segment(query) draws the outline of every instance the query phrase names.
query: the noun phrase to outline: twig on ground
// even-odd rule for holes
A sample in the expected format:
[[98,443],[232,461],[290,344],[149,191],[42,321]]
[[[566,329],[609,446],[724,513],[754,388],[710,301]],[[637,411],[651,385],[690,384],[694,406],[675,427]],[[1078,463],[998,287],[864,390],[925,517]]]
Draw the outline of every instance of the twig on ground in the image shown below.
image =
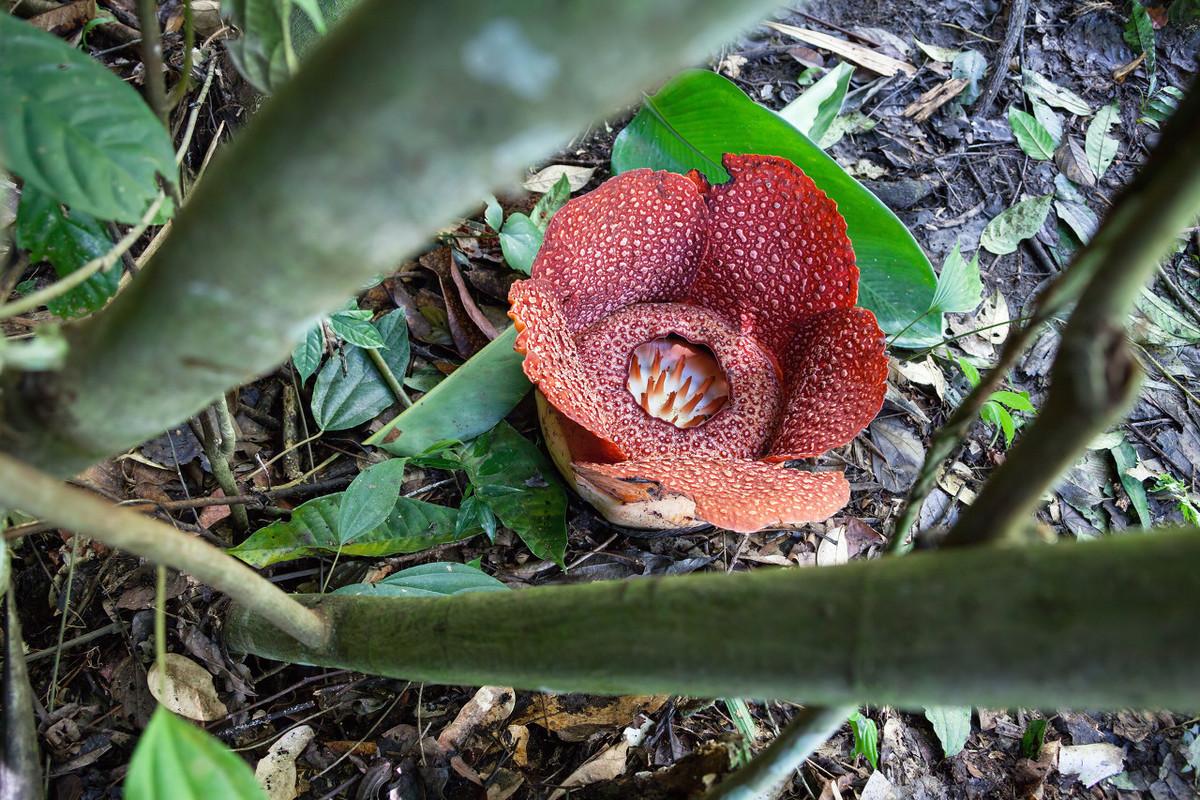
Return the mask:
[[[212,472],[222,491],[228,497],[238,497],[240,493],[232,468],[232,462],[236,448],[236,431],[225,396],[221,395],[214,404],[204,411],[199,417],[203,436],[203,444]],[[238,502],[226,499],[231,511],[235,529],[240,533],[244,533],[249,527],[248,515],[244,505]]]
[[1009,16],[1006,30],[1002,45],[992,66],[992,75],[978,104],[973,110],[978,116],[986,118],[1008,75],[1008,66],[1022,34],[1028,9],[1028,0],[1011,0],[1009,8]]

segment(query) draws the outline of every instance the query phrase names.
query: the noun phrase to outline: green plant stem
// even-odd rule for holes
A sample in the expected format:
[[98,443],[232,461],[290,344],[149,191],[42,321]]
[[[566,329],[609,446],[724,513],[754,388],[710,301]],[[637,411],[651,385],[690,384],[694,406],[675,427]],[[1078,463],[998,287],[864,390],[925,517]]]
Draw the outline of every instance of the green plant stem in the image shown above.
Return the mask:
[[[334,310],[372,276],[389,271],[426,244],[429,235],[598,117],[633,99],[637,91],[679,66],[699,59],[774,5],[768,0],[618,0],[602,4],[451,1],[418,7],[389,0],[362,0],[309,52],[297,75],[280,89],[211,166],[173,222],[173,232],[133,282],[106,309],[67,331],[70,347],[63,369],[35,376],[0,376],[0,448],[61,477],[137,444],[196,414],[220,394],[282,363],[315,319]],[[436,88],[412,75],[439,75]]]
[[[204,437],[203,443],[212,473],[225,496],[231,499],[241,494],[231,464],[236,448],[236,429],[225,396],[221,395],[212,406],[200,415],[201,427]],[[242,534],[249,529],[248,513],[244,505],[231,500],[229,506],[235,530]]]
[[1070,268],[1074,271],[1084,264],[1089,277],[1066,326],[1051,375],[1051,387],[1043,409],[945,539],[945,546],[977,544],[1012,536],[1025,525],[1057,478],[1076,461],[1091,440],[1127,410],[1134,398],[1142,373],[1125,337],[1124,322],[1145,283],[1154,276],[1159,260],[1173,247],[1177,234],[1200,217],[1200,149],[1194,147],[1195,132],[1200,129],[1200,91],[1191,91],[1167,126],[1155,156],[1124,192],[1109,217]]
[[75,570],[79,555],[79,534],[71,537],[71,560],[67,570],[65,587],[63,591],[62,615],[59,627],[52,669],[47,705],[48,712],[53,712],[57,706],[58,678],[63,644],[67,627],[71,612],[71,603]]
[[[1012,332],[998,360],[934,436],[921,469],[893,533],[888,549],[901,552],[911,547],[911,534],[922,504],[933,487],[942,464],[960,444],[982,408],[1007,375],[1037,330],[1088,288],[1089,296],[1102,304],[1088,312],[1093,319],[1123,320],[1126,299],[1147,280],[1146,270],[1167,252],[1178,232],[1194,222],[1200,203],[1200,151],[1189,138],[1200,128],[1200,92],[1192,90],[1178,108],[1144,170],[1120,196],[1095,237],[1078,252],[1071,265],[1041,295],[1029,322]],[[1093,281],[1099,272],[1116,276],[1111,280]],[[1022,439],[1032,439],[1032,427]],[[1126,271],[1122,266],[1127,262],[1132,266]]]
[[[1200,532],[1184,529],[1091,542],[1004,548],[966,548],[808,570],[762,570],[747,574],[713,574],[536,588],[514,593],[463,594],[440,600],[338,595],[301,596],[328,615],[336,631],[324,648],[304,647],[240,603],[229,612],[225,640],[235,649],[286,662],[331,666],[417,681],[466,685],[490,684],[609,694],[679,693],[698,697],[751,697],[838,706],[865,702],[909,707],[944,704],[1042,708],[1193,707],[1200,701],[1194,671],[1200,652],[1193,611],[1182,599],[1200,593]],[[797,625],[780,625],[780,609],[804,611]]]
[[367,354],[382,378],[399,402],[407,408],[414,404],[378,349],[374,348],[366,348]]
[[855,706],[820,707],[803,708],[773,742],[747,765],[719,784],[705,796],[705,800],[762,800],[775,797],[780,788],[798,767],[840,727],[854,710]]
[[154,623],[155,643],[155,657],[158,674],[161,680],[165,680],[166,674],[166,656],[167,652],[166,639],[166,567],[159,564],[156,568],[156,582]]
[[305,607],[245,564],[204,542],[181,532],[168,525],[130,510],[112,505],[85,491],[68,486],[0,453],[0,505],[17,508],[79,534],[86,534],[108,545],[188,573],[211,587],[255,608],[289,634],[316,647],[330,635],[327,622],[321,613]]
[[193,52],[195,36],[193,14],[191,0],[183,0],[183,63],[180,78],[167,97],[166,104],[168,111],[175,108],[185,97],[190,87],[193,62]]
[[161,31],[157,16],[157,0],[137,0],[137,13],[141,35],[140,49],[144,72],[144,85],[148,104],[164,126],[169,128],[168,121],[168,109],[163,71],[161,40]]

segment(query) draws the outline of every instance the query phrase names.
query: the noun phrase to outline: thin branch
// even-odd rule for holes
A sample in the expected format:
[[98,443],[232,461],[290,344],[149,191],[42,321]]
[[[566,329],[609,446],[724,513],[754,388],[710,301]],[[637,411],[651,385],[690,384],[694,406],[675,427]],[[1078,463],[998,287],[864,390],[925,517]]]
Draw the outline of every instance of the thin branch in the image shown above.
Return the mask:
[[137,12],[141,34],[140,48],[144,72],[144,83],[147,101],[153,111],[166,128],[168,126],[168,108],[166,95],[161,43],[161,31],[157,16],[157,0],[137,0]]
[[289,635],[316,647],[330,635],[327,622],[321,614],[305,607],[245,564],[196,538],[183,534],[172,527],[128,509],[112,505],[83,490],[70,487],[8,456],[0,454],[0,504],[25,511],[76,533],[88,535],[108,545],[191,574],[202,582],[243,603],[249,604]]
[[1009,71],[1008,66],[1020,40],[1024,28],[1028,7],[1028,0],[1011,0],[1009,7],[1009,16],[1004,39],[1000,49],[992,66],[992,74],[978,105],[972,112],[982,118],[986,118],[1003,85]]
[[395,397],[407,408],[412,406],[413,402],[404,389],[401,383],[377,348],[366,348],[367,354],[380,375]]

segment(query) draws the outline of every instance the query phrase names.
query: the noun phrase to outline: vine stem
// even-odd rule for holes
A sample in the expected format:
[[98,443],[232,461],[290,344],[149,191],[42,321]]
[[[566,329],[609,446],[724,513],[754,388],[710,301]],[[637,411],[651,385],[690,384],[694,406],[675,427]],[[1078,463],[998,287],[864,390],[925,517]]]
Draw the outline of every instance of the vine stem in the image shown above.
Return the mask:
[[78,534],[86,534],[108,545],[191,574],[202,582],[255,609],[281,630],[310,646],[321,646],[332,635],[328,623],[320,612],[307,608],[243,563],[201,540],[187,535],[166,524],[127,509],[111,505],[85,491],[67,486],[9,456],[0,454],[0,504],[23,510]]

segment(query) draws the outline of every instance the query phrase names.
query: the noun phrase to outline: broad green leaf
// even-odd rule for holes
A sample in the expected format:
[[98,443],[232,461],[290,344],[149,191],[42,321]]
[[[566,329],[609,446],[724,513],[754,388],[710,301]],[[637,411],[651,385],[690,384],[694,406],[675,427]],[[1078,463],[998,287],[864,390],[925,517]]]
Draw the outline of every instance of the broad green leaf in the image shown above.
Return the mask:
[[1143,287],[1135,303],[1135,336],[1139,339],[1158,346],[1173,347],[1187,346],[1200,343],[1200,329],[1189,315],[1183,312],[1170,302],[1158,296],[1147,287]]
[[878,729],[876,723],[856,710],[848,719],[853,735],[854,746],[851,757],[863,755],[874,769],[878,769],[879,754],[878,745]]
[[925,708],[925,715],[933,727],[934,731],[942,745],[943,752],[947,758],[957,755],[965,746],[970,733],[972,710],[970,706],[935,706]]
[[325,350],[324,327],[319,323],[310,329],[292,353],[292,360],[302,384],[315,373],[320,365]]
[[340,501],[337,531],[342,544],[350,543],[362,535],[376,528],[385,522],[398,501],[407,462],[405,458],[393,458],[373,465],[359,474],[344,492]]
[[1183,91],[1173,86],[1166,86],[1152,94],[1146,101],[1138,121],[1156,129],[1168,118],[1173,114],[1179,103],[1183,98]]
[[779,114],[809,139],[819,142],[835,118],[841,111],[854,69],[853,65],[841,62],[812,86],[781,110]]
[[503,525],[514,531],[538,558],[549,559],[562,566],[567,538],[565,519],[566,495],[551,463],[539,449],[506,423],[502,422],[491,431],[479,437],[465,447],[461,455],[462,464],[474,489],[474,494],[489,506]]
[[[1136,53],[1145,53],[1145,64],[1147,74],[1153,82],[1156,71],[1156,41],[1153,23],[1145,6],[1138,0],[1130,0],[1130,17],[1125,27],[1124,39]],[[1184,5],[1187,0],[1177,0],[1178,5]]]
[[1021,754],[1026,758],[1036,760],[1043,744],[1048,722],[1044,719],[1032,719],[1028,723],[1021,740]]
[[337,529],[342,492],[307,501],[293,510],[290,520],[275,522],[257,531],[240,544],[226,551],[253,566],[261,567],[305,557],[339,552],[343,555],[376,557],[422,551],[438,545],[469,538],[481,532],[477,529],[455,534],[456,509],[403,497],[399,498],[384,523],[359,536],[352,543],[342,544]]
[[4,163],[26,183],[73,209],[101,219],[132,223],[138,221],[158,194],[157,175],[175,183],[176,170],[173,147],[166,131],[137,92],[95,60],[59,39],[7,14],[0,14],[0,140],[4,147]]
[[569,200],[571,192],[570,181],[565,173],[553,185],[550,190],[544,193],[539,199],[530,213],[529,217],[533,224],[544,232],[552,216]]
[[941,340],[941,319],[926,313],[937,281],[929,261],[906,228],[893,213],[810,140],[775,113],[753,102],[731,82],[708,71],[686,71],[672,80],[656,94],[645,99],[643,108],[620,134],[613,146],[612,165],[615,174],[643,167],[684,173],[695,167],[716,183],[729,178],[720,163],[722,153],[755,153],[786,157],[805,171],[824,192],[837,202],[839,212],[845,217],[860,271],[859,304],[873,311],[884,331],[893,335],[907,327],[908,331],[894,343],[903,347],[925,346]]
[[365,444],[377,445],[395,455],[412,456],[443,440],[469,440],[491,429],[511,411],[532,388],[522,369],[523,356],[513,349],[516,333],[515,328],[509,328],[407,409],[366,440]]
[[1030,105],[1034,117],[1046,130],[1057,144],[1062,141],[1063,131],[1062,117],[1046,104],[1034,98],[1029,98]]
[[369,349],[379,349],[386,348],[386,344],[380,332],[370,321],[371,311],[364,309],[355,309],[348,311],[339,311],[329,317],[330,326],[335,334],[344,341],[359,347]]
[[1085,139],[1085,152],[1088,163],[1098,180],[1106,172],[1117,153],[1119,146],[1118,141],[1108,135],[1109,130],[1119,119],[1119,108],[1113,103],[1100,108],[1088,126]]
[[1076,93],[1054,83],[1040,74],[1031,70],[1025,69],[1022,73],[1022,88],[1031,99],[1038,99],[1051,106],[1057,107],[1077,115],[1086,116],[1092,113],[1090,105]]
[[[312,397],[312,409],[315,420],[323,430],[334,431],[353,427],[371,419],[397,401],[364,349],[351,345],[346,345],[340,355],[329,358],[317,376]],[[379,352],[398,380],[402,380],[407,368],[410,353],[407,326],[403,311],[397,309],[374,323],[386,346]]]
[[974,310],[980,304],[983,288],[979,269],[978,252],[969,263],[962,257],[957,243],[946,259],[938,277],[936,290],[930,306],[931,311],[947,313],[966,313]]
[[981,377],[977,367],[975,365],[963,358],[957,356],[956,360],[965,377],[972,388],[978,387]]
[[505,220],[499,234],[500,245],[507,265],[512,269],[529,275],[535,258],[543,240],[544,230],[538,227],[528,215],[516,213],[508,216]]
[[319,34],[325,34],[327,27],[321,5],[317,0],[291,0],[308,18]]
[[503,210],[496,198],[493,196],[489,195],[486,202],[484,218],[487,225],[497,232],[499,232],[502,226],[504,218]]
[[476,568],[465,564],[446,562],[436,562],[399,571],[373,584],[360,583],[340,587],[333,594],[418,597],[435,597],[448,596],[469,592],[510,591],[508,587],[500,581]]
[[[60,278],[72,273],[90,261],[106,254],[113,246],[103,224],[88,214],[77,210],[65,214],[60,204],[49,195],[32,186],[27,186],[22,193],[18,209],[15,240],[19,246],[28,250],[32,261],[49,261]],[[80,285],[49,301],[47,305],[51,312],[63,318],[79,317],[99,309],[114,295],[119,287],[122,268],[119,262],[108,269],[96,272]]]
[[980,53],[972,49],[966,49],[956,56],[952,63],[951,78],[967,79],[967,85],[956,100],[964,105],[969,105],[977,100],[982,91],[979,84],[986,72],[988,67],[987,59]]
[[993,401],[1001,404],[1013,410],[1033,413],[1034,408],[1027,392],[1024,391],[1018,392],[1007,390],[997,390],[990,395],[989,399]]
[[226,47],[238,70],[250,83],[262,92],[270,92],[279,88],[290,76],[297,57],[284,28],[287,21],[284,17],[283,0],[221,0],[221,14],[243,33],[239,38],[225,40]]
[[990,221],[983,231],[980,243],[983,248],[996,255],[1004,255],[1014,252],[1022,240],[1036,235],[1044,223],[1053,202],[1053,193],[1035,197],[1019,202],[1007,209]]
[[915,44],[930,58],[935,61],[946,63],[952,63],[963,51],[959,49],[944,47],[924,42],[918,39],[914,38]]
[[1032,158],[1043,161],[1052,159],[1058,143],[1046,128],[1035,117],[1012,106],[1008,112],[1008,119],[1018,144],[1024,153]]
[[1136,511],[1142,527],[1147,529],[1151,527],[1153,519],[1149,505],[1147,492],[1143,482],[1129,474],[1129,470],[1135,467],[1138,462],[1138,456],[1133,447],[1126,441],[1122,440],[1120,444],[1109,449],[1114,461],[1120,482]]
[[249,765],[220,741],[200,728],[178,717],[162,706],[158,706],[136,745],[124,784],[124,797],[128,800],[176,800],[180,798],[221,798],[225,800],[267,800],[267,796],[259,786]]
[[[980,413],[981,419],[995,428],[998,436],[1001,432],[1005,435],[1005,445],[1010,447],[1015,436],[1015,423],[1009,411],[997,402],[990,400],[982,406]],[[991,441],[995,442],[995,435]]]

